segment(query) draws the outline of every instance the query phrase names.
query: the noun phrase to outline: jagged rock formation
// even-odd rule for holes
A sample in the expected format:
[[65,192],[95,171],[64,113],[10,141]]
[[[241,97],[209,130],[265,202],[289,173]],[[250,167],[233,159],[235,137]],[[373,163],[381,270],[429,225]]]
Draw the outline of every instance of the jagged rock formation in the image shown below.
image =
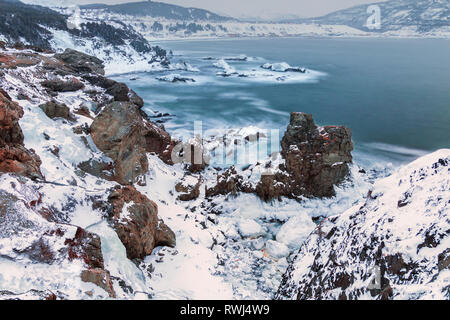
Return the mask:
[[56,59],[62,60],[65,64],[67,66],[75,73],[85,74],[86,73],[91,73],[103,75],[105,74],[103,61],[97,58],[80,52],[72,49],[67,49],[62,53],[54,55]]
[[262,174],[259,182],[254,186],[242,176],[237,173],[233,166],[217,176],[217,185],[206,189],[206,196],[210,197],[218,195],[235,194],[239,192],[250,193],[255,193],[265,201],[285,197],[297,199],[303,196],[310,197],[331,197],[335,195],[334,187],[343,181],[349,172],[348,164],[352,162],[351,152],[353,148],[350,130],[341,126],[330,126],[320,127],[315,124],[310,114],[294,112],[291,116],[289,125],[281,143],[282,150],[281,155],[285,162],[273,171]]
[[197,199],[200,195],[200,187],[202,183],[202,177],[200,176],[196,177],[196,176],[187,175],[183,178],[184,179],[175,185],[175,191],[181,194],[177,197],[177,198],[182,201],[189,201]]
[[290,187],[294,195],[302,195],[322,197],[334,196],[333,186],[341,182],[348,173],[348,164],[352,162],[351,150],[353,150],[350,129],[340,126],[331,126],[319,127],[313,122],[312,115],[301,113],[292,113],[288,127],[281,143],[283,157],[286,161],[286,170],[294,181]]
[[450,299],[448,280],[450,256],[448,246],[450,203],[450,150],[446,149],[434,153],[417,160],[403,168],[397,173],[376,183],[364,202],[338,216],[331,217],[322,222],[304,243],[285,275],[276,297],[282,299]]
[[151,254],[155,246],[169,246],[173,247],[176,245],[175,234],[157,216],[158,209],[156,204],[145,196],[138,192],[134,187],[126,186],[127,187],[118,188],[110,193],[108,200],[112,205],[112,212],[109,213],[110,222],[127,250],[127,255],[129,259],[143,258]]
[[[104,220],[113,240],[124,245],[123,258],[130,269],[138,267],[126,258],[143,258],[150,254],[155,246],[176,246],[175,233],[159,218],[156,204],[131,186],[117,186],[115,181],[128,185],[136,181],[137,173],[145,174],[148,169],[147,153],[156,153],[163,159],[170,159],[172,140],[167,132],[149,121],[140,109],[145,102],[125,85],[104,77],[102,60],[69,49],[61,54],[41,54],[30,47],[19,49],[0,45],[0,172],[0,265],[11,263],[18,269],[44,264],[65,271],[47,275],[40,273],[42,269],[35,270],[31,278],[22,283],[31,296],[60,299],[71,297],[105,297],[105,293],[112,298],[129,294],[117,289],[134,281],[139,282],[142,290],[146,289],[134,275],[140,272],[137,268],[127,276],[112,269],[107,253],[102,252],[103,232],[92,231],[74,216],[87,213],[87,218]],[[22,285],[2,279],[2,285],[13,289],[0,292],[0,296],[23,297]],[[24,148],[33,145],[43,160],[31,149]],[[61,283],[64,276],[70,279],[70,283]],[[115,190],[108,199],[107,195],[115,185]],[[141,161],[143,165],[138,171],[135,167]],[[48,288],[41,287],[48,280]],[[63,92],[72,92],[68,98]],[[102,123],[103,119],[108,119],[109,123]],[[50,295],[43,289],[50,289]]]
[[26,149],[23,144],[24,137],[18,122],[23,115],[23,110],[18,104],[11,101],[7,94],[0,93],[0,172],[6,173],[10,172],[26,176],[32,178],[38,178],[43,179],[43,176],[40,170],[41,161],[38,155],[35,154],[33,150]]

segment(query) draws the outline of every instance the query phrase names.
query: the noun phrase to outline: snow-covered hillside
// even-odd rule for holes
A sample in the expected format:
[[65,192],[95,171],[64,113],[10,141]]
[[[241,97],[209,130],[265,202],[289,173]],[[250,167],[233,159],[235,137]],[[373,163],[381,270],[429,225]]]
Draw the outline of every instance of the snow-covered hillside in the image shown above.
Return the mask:
[[364,201],[340,215],[326,218],[308,238],[302,246],[286,273],[276,296],[280,299],[450,299],[450,237],[450,149],[444,149],[423,157],[402,168],[391,176],[376,182]]
[[413,35],[444,35],[448,36],[450,32],[450,2],[446,0],[390,0],[390,1],[374,3],[373,6],[379,7],[380,21],[380,28],[370,29],[367,25],[367,21],[374,11],[368,9],[373,5],[371,4],[362,5],[339,11],[317,18],[292,21],[298,22],[340,25],[346,25],[360,30],[389,35],[398,36],[410,34]]
[[47,50],[63,51],[67,48],[75,49],[100,58],[106,63],[106,72],[129,72],[137,70],[151,70],[160,69],[168,66],[169,62],[165,51],[157,46],[153,46],[140,34],[128,25],[118,22],[107,24],[96,19],[89,21],[75,18],[38,5],[27,5],[18,1],[0,0],[0,40],[12,44],[17,43],[34,46]]

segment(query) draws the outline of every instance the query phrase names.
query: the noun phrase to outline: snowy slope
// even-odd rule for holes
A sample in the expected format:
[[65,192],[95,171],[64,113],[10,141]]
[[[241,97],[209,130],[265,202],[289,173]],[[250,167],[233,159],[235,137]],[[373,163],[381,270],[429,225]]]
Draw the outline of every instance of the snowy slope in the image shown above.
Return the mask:
[[283,282],[275,298],[282,299],[450,299],[450,272],[449,268],[450,256],[450,240],[448,236],[450,229],[450,149],[444,149],[423,157],[402,168],[390,177],[377,181],[365,200],[341,215],[328,218],[308,237],[284,276]]
[[[380,8],[381,26],[380,30],[371,30],[377,32],[399,31],[403,29],[408,29],[415,32],[424,34],[448,30],[450,26],[450,3],[446,0],[389,0],[391,1],[373,3]],[[335,12],[322,17],[311,19],[304,19],[300,21],[326,24],[341,25],[345,25],[366,31],[370,31],[367,27],[367,21],[371,13],[366,12],[371,4],[366,4]]]

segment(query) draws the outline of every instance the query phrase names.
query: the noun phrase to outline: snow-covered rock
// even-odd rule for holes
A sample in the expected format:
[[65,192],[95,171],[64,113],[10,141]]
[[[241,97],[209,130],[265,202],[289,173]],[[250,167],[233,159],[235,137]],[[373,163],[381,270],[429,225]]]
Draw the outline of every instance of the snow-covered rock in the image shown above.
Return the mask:
[[283,243],[288,246],[290,250],[297,250],[306,239],[309,235],[316,227],[316,226],[309,216],[305,215],[300,212],[298,214],[290,219],[281,227],[276,236],[276,241]]
[[244,219],[246,220],[241,220],[237,222],[237,226],[239,234],[243,237],[246,238],[256,238],[264,235],[265,233],[264,229],[255,221],[251,219]]
[[278,259],[286,257],[290,254],[290,251],[288,247],[284,244],[280,242],[272,240],[268,240],[265,247],[267,254],[271,257],[275,259]]
[[280,299],[450,299],[449,283],[450,241],[448,236],[450,207],[450,149],[443,149],[423,157],[400,169],[390,177],[377,181],[365,200],[341,215],[330,217],[321,223],[300,248],[298,253],[285,275],[276,297]]

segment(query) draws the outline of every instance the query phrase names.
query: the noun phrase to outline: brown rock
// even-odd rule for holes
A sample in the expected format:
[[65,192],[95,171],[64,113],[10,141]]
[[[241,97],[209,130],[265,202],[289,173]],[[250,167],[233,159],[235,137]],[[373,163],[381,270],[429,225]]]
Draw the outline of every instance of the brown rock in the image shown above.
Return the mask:
[[82,73],[91,73],[103,75],[105,74],[103,61],[97,58],[75,50],[71,49],[66,49],[63,53],[55,55],[55,58],[62,60],[64,63],[66,65],[75,72]]
[[84,88],[84,84],[77,79],[75,78],[71,78],[73,79],[67,81],[61,80],[46,80],[42,82],[41,83],[42,86],[53,92],[71,92],[80,90]]
[[69,108],[64,104],[60,104],[53,101],[48,102],[39,106],[48,117],[52,119],[57,118],[63,118],[67,120],[74,120],[74,116],[71,113]]
[[198,198],[200,194],[200,187],[202,183],[202,179],[201,176],[197,177],[189,176],[185,176],[182,181],[176,184],[175,189],[180,194],[177,198],[182,201],[190,201]]
[[258,193],[263,199],[268,200],[281,196],[295,198],[301,196],[330,197],[335,195],[334,186],[342,182],[348,173],[348,164],[352,162],[351,152],[353,148],[350,130],[341,126],[333,126],[317,127],[310,114],[293,112],[291,116],[290,123],[281,143],[282,150],[281,154],[286,161],[285,171],[289,176],[279,173],[273,177],[263,177],[260,183],[257,187]]
[[78,227],[75,235],[73,239],[66,239],[65,244],[68,247],[67,252],[68,252],[69,260],[80,259],[84,261],[86,265],[90,268],[98,268],[103,269],[104,265],[103,256],[101,248],[101,239],[96,235],[86,231],[82,228]]
[[108,293],[111,298],[116,298],[116,294],[114,290],[109,272],[103,269],[97,268],[95,269],[83,270],[81,274],[81,278],[83,282],[92,283],[96,285],[104,290]]
[[138,109],[134,104],[127,102],[115,102],[105,107],[99,115],[94,120],[91,126],[91,135],[93,140],[97,147],[113,160],[116,173],[115,180],[122,184],[131,184],[136,182],[140,176],[146,173],[148,169],[148,162],[145,150],[145,135],[147,129]]
[[161,158],[165,158],[172,142],[169,135],[163,130],[157,127],[144,119],[138,106],[130,102],[113,102],[104,108],[100,114],[95,119],[91,126],[91,135],[96,146],[114,161],[115,172],[116,174],[115,178],[117,182],[125,185],[137,182],[141,176],[147,172],[148,168],[148,163],[146,152],[153,152],[158,153]]
[[217,176],[217,184],[210,188],[206,188],[205,195],[206,193],[206,197],[213,197],[219,195],[226,195],[228,194],[237,195],[238,192],[252,193],[255,191],[250,184],[245,182],[242,176],[238,175],[234,166],[233,166]]
[[0,93],[0,172],[7,173],[9,172],[30,177],[43,179],[43,175],[40,171],[40,166],[41,162],[39,157],[31,150],[26,149],[23,145],[23,134],[18,121],[23,115],[23,111],[21,107]]
[[[112,211],[109,218],[112,226],[116,231],[120,239],[124,245],[129,259],[141,258],[142,259],[146,256],[151,254],[154,248],[159,245],[175,246],[175,234],[165,225],[163,221],[158,219],[158,209],[156,204],[140,193],[133,186],[126,186],[112,191],[108,199],[112,206]],[[125,209],[125,204],[128,204]]]

